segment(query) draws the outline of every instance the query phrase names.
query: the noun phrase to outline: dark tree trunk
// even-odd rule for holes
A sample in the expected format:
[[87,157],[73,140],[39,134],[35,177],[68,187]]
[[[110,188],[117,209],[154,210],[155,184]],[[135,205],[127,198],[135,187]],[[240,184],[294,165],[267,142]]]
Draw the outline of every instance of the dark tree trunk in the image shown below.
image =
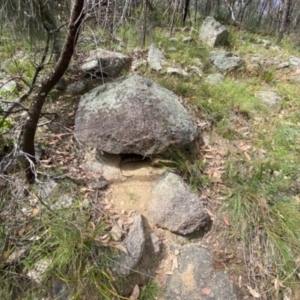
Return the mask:
[[205,7],[205,16],[209,16],[211,12],[211,0],[207,0]]
[[184,25],[189,11],[189,8],[190,0],[185,0],[184,4],[184,8],[182,20],[182,25]]
[[23,152],[28,156],[24,161],[24,165],[26,178],[29,183],[33,183],[35,180],[35,173],[31,165],[29,159],[34,164],[36,163],[35,156],[34,140],[38,122],[43,105],[48,94],[51,90],[64,74],[68,67],[74,52],[80,29],[82,23],[84,18],[84,6],[85,0],[75,0],[73,3],[66,39],[58,61],[55,66],[53,73],[49,74],[35,93],[28,111],[29,116],[23,128]]
[[278,34],[277,44],[279,44],[283,38],[283,36],[287,29],[289,20],[290,9],[292,1],[293,0],[282,0],[283,6],[283,10],[280,22],[279,35]]

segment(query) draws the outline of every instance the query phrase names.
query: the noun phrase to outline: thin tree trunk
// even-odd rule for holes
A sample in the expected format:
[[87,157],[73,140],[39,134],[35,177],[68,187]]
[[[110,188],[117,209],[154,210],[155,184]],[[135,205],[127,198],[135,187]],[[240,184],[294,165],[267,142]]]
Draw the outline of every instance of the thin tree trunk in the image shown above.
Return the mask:
[[189,10],[189,8],[190,0],[185,0],[184,5],[184,10],[182,20],[182,25],[184,26]]
[[265,0],[263,3],[259,16],[257,23],[257,27],[259,27],[262,20],[262,18],[265,12],[268,2],[269,1]]
[[195,0],[195,10],[194,14],[195,12],[194,17],[194,23],[196,24],[197,19],[198,7],[198,0]]
[[142,47],[145,47],[146,40],[147,28],[147,11],[148,5],[147,0],[143,0],[143,20],[142,41]]
[[26,159],[24,159],[24,165],[26,178],[29,183],[33,183],[35,180],[35,173],[32,167],[31,163],[36,164],[34,143],[37,126],[43,105],[48,94],[51,90],[64,74],[68,67],[74,52],[77,41],[80,28],[84,18],[84,6],[85,0],[74,0],[69,23],[67,35],[63,48],[58,61],[55,66],[54,72],[48,75],[45,81],[42,82],[41,87],[39,87],[34,96],[28,111],[29,115],[23,129],[23,151],[26,155]]
[[175,3],[175,4],[172,16],[171,23],[170,31],[169,36],[171,37],[173,32],[174,24],[175,20],[176,12],[178,8],[179,3],[177,2],[180,0],[176,0]]

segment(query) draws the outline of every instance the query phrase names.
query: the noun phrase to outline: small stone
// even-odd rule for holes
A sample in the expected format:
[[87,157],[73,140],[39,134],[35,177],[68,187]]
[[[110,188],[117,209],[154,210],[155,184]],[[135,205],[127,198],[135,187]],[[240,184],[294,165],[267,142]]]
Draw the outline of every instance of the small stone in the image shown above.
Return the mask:
[[194,41],[192,37],[186,37],[182,39],[182,42],[185,43],[190,43]]
[[154,254],[156,254],[156,256],[159,252],[160,254],[162,244],[161,240],[153,233],[151,233],[150,236]]
[[185,70],[178,68],[168,67],[167,70],[167,74],[178,75],[182,76],[187,77],[189,76],[188,72],[185,71]]
[[272,109],[279,109],[282,102],[282,97],[272,91],[261,91],[256,94],[256,95],[262,102],[264,104]]
[[225,78],[222,74],[218,73],[216,74],[212,74],[208,75],[208,77],[206,79],[207,82],[211,84],[218,84],[222,83],[225,79]]
[[86,197],[82,202],[82,206],[85,210],[86,209],[88,208],[90,203],[88,199]]
[[29,277],[33,280],[39,283],[41,280],[43,275],[51,264],[52,262],[52,260],[47,258],[43,258],[35,263],[31,269],[27,272],[27,276]]
[[59,300],[68,300],[69,298],[69,289],[67,284],[63,281],[59,279],[58,279],[54,281],[52,289],[53,293],[53,298]]

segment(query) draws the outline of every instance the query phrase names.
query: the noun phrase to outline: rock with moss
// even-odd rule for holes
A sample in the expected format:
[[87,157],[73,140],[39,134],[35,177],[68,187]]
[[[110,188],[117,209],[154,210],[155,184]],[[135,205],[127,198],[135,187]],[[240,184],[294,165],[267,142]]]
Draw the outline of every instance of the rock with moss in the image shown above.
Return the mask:
[[137,75],[133,75],[119,81],[98,87],[83,96],[80,101],[75,121],[75,134],[78,140],[87,146],[101,150],[111,154],[132,153],[148,156],[161,153],[172,147],[177,148],[182,148],[192,144],[198,135],[197,127],[179,101],[178,97],[172,92],[160,86],[147,78]]
[[216,47],[224,45],[228,43],[229,35],[229,33],[225,27],[215,20],[215,19],[211,17],[207,17],[204,21],[201,27],[200,32],[200,39],[204,42],[211,47]]

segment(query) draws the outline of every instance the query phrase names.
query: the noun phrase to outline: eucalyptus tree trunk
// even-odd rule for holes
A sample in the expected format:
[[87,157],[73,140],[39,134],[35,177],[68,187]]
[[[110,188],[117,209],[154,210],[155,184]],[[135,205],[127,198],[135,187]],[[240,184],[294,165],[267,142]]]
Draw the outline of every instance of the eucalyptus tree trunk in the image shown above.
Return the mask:
[[292,4],[292,0],[282,0],[283,10],[281,17],[280,24],[279,32],[277,42],[277,44],[279,44],[283,38],[283,36],[287,29],[289,21],[291,4]]
[[28,118],[23,129],[23,151],[26,156],[24,163],[26,178],[29,183],[33,183],[35,180],[35,172],[32,166],[36,163],[34,143],[37,126],[43,105],[48,94],[51,90],[64,74],[68,67],[74,52],[81,26],[84,19],[84,8],[85,0],[74,0],[69,21],[67,33],[62,51],[58,60],[54,68],[54,71],[49,74],[35,93],[28,111]]

